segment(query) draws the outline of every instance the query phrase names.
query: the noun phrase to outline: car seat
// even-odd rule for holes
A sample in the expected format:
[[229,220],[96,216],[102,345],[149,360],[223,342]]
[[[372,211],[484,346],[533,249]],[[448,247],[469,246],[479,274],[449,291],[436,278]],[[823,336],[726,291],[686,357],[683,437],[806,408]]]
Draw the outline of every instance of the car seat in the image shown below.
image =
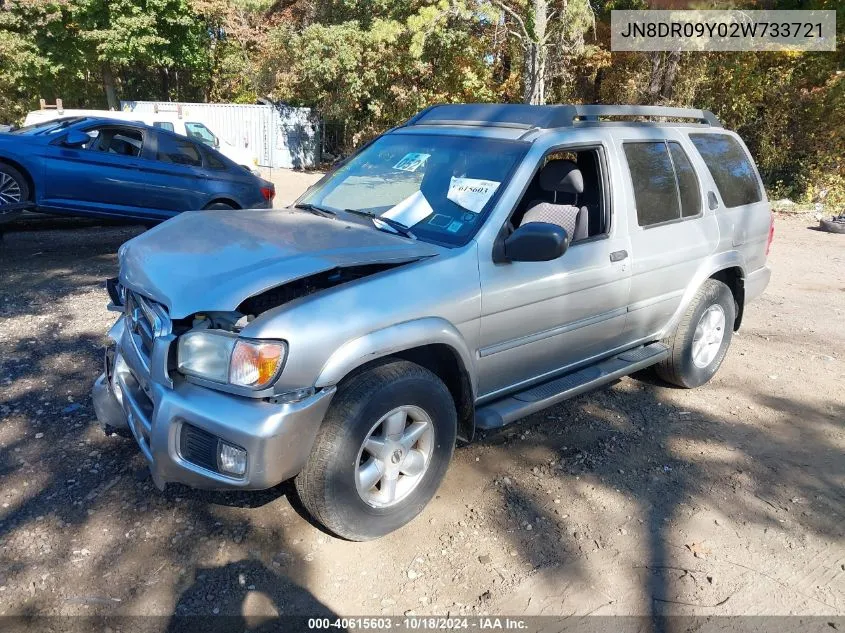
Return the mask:
[[[572,242],[588,237],[587,208],[576,206],[578,195],[584,192],[583,177],[576,164],[568,160],[551,160],[543,167],[539,175],[540,188],[544,191],[552,193],[553,201],[539,200],[531,201],[519,225],[524,225],[531,222],[544,222],[558,225],[566,230]],[[573,204],[561,204],[556,201],[559,193],[573,194],[574,198]]]

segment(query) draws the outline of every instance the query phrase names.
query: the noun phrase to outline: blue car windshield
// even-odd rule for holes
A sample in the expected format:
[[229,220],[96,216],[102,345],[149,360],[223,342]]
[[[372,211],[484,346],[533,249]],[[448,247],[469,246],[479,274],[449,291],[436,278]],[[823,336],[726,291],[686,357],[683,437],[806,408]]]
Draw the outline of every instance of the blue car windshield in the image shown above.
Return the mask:
[[336,213],[349,209],[388,219],[390,223],[373,222],[377,227],[388,231],[397,223],[409,228],[420,239],[449,246],[464,245],[477,232],[516,167],[527,151],[528,143],[506,140],[457,136],[417,134],[390,134],[376,140],[298,201],[299,205],[310,205]]
[[69,118],[54,119],[49,121],[41,122],[22,127],[11,132],[11,134],[22,135],[50,135],[55,134],[64,130],[68,127],[86,119],[83,117],[67,117]]

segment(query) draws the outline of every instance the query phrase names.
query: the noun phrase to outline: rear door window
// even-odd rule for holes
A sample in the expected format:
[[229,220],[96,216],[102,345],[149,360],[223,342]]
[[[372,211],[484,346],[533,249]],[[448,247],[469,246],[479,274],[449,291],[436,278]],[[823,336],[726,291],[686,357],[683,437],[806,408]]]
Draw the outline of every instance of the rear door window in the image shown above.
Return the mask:
[[701,194],[696,174],[686,154],[680,144],[676,142],[669,142],[668,144],[678,183],[682,217],[698,216],[701,211]]
[[226,170],[227,168],[226,164],[216,155],[211,151],[204,150],[203,155],[205,159],[206,164],[210,169],[217,170]]
[[758,202],[763,198],[758,179],[750,159],[742,146],[732,136],[725,134],[689,134],[690,138],[704,161],[713,178],[726,207],[735,207]]
[[679,198],[673,165],[665,141],[635,142],[627,143],[623,146],[631,175],[634,191],[639,226],[647,226],[675,220],[680,218]]
[[157,160],[169,163],[194,167],[201,167],[203,163],[201,154],[195,144],[187,140],[182,140],[168,134],[160,134],[158,140],[158,148],[156,156]]
[[627,142],[623,145],[632,180],[639,226],[644,227],[676,220],[698,216],[701,212],[701,193],[697,177],[688,157],[680,144],[676,142],[655,141]]

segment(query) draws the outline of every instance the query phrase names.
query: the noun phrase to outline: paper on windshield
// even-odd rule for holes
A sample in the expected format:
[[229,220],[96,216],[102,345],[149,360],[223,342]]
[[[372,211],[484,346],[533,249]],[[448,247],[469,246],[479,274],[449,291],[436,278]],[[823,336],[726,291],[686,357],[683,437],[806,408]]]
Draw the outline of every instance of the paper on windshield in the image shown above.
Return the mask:
[[459,177],[452,177],[447,195],[448,199],[466,209],[475,213],[480,213],[489,200],[494,194],[501,183],[494,181],[482,179]]
[[415,172],[419,167],[423,165],[430,156],[430,154],[420,153],[407,153],[398,163],[394,165],[394,169],[411,172]]
[[418,190],[381,215],[379,216],[392,219],[410,228],[435,212],[421,191]]

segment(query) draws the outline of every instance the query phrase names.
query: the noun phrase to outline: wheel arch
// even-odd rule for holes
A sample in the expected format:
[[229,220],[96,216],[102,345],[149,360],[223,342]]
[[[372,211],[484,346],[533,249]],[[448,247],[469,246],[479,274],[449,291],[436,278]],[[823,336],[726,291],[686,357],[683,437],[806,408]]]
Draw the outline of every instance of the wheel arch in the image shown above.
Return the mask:
[[454,398],[458,419],[458,437],[463,441],[471,441],[475,428],[474,409],[476,388],[471,355],[463,338],[454,326],[441,318],[431,317],[399,324],[362,336],[341,346],[327,361],[314,385],[318,388],[335,385],[373,366],[398,358],[423,366],[442,380]]
[[729,287],[733,296],[736,310],[736,314],[733,326],[733,331],[738,331],[741,324],[744,311],[745,297],[745,277],[742,268],[738,266],[727,267],[712,274],[709,278],[720,281]]
[[35,200],[36,189],[34,180],[28,169],[19,162],[4,156],[0,156],[0,164],[5,164],[19,171],[26,180],[30,190],[30,199]]
[[229,205],[235,209],[243,209],[242,205],[236,201],[230,198],[218,197],[213,199],[206,203],[204,207],[205,210],[212,205],[217,203]]
[[713,278],[726,284],[732,292],[736,306],[736,316],[733,326],[734,331],[738,330],[741,324],[745,300],[745,270],[743,257],[736,251],[728,251],[709,258],[703,263],[685,289],[681,302],[670,320],[660,333],[660,337],[665,337],[674,330],[689,307],[698,290],[707,279]]

